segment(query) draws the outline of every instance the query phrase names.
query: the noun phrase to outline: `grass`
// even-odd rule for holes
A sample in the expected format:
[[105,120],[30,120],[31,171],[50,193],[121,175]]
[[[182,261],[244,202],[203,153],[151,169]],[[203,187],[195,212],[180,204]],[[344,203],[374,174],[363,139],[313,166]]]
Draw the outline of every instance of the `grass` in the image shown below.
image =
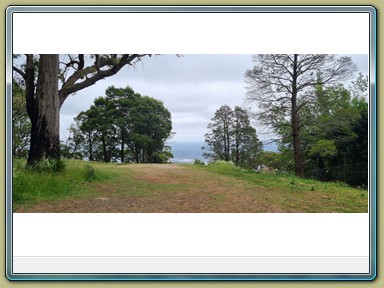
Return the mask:
[[314,180],[299,178],[291,175],[267,174],[260,174],[250,170],[246,170],[235,166],[231,163],[222,161],[218,161],[212,164],[204,166],[194,166],[193,168],[215,173],[244,181],[254,186],[266,191],[264,198],[293,211],[300,209],[300,207],[312,212],[367,212],[368,191],[366,190],[352,188],[341,182],[322,182]]
[[13,203],[14,207],[21,205],[26,205],[48,200],[57,200],[77,196],[84,196],[92,192],[84,183],[91,181],[101,182],[116,177],[115,173],[108,169],[95,169],[93,165],[87,164],[81,161],[71,160],[65,160],[65,167],[58,172],[54,169],[50,171],[45,163],[43,169],[26,168],[26,160],[14,160],[13,165],[13,181],[12,185],[13,197]]
[[[368,190],[354,189],[342,183],[328,183],[294,177],[289,175],[261,174],[239,168],[230,163],[218,162],[208,165],[178,165],[122,164],[87,162],[76,160],[67,160],[62,164],[66,167],[60,172],[53,172],[48,169],[41,170],[25,169],[25,161],[15,160],[13,172],[13,209],[24,208],[38,205],[42,207],[49,205],[56,206],[58,202],[63,203],[68,200],[80,203],[79,208],[83,205],[89,205],[87,212],[92,211],[94,201],[98,198],[103,199],[103,206],[99,206],[97,212],[103,211],[110,202],[109,212],[117,210],[125,212],[124,203],[135,203],[128,211],[139,212],[169,211],[174,212],[318,212],[326,213],[331,212],[368,212]],[[66,202],[67,207],[71,208],[72,203]]]

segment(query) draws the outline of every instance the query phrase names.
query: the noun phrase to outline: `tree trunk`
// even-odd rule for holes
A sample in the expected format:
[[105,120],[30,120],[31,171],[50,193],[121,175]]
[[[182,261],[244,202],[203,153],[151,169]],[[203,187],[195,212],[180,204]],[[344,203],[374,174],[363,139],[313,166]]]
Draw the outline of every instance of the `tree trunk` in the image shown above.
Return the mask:
[[103,156],[104,163],[105,161],[106,163],[109,162],[108,156],[107,147],[106,141],[104,136],[101,137],[102,142]]
[[92,142],[91,138],[92,140],[92,136],[90,132],[88,132],[88,149],[89,157],[89,161],[93,161],[94,160],[93,157],[93,150],[92,152],[93,148]]
[[121,138],[122,138],[121,143],[120,157],[121,163],[125,163],[125,159],[124,146],[125,145],[124,140],[124,133],[122,133]]
[[294,153],[295,171],[295,175],[299,177],[303,177],[304,175],[303,162],[301,150],[300,131],[300,124],[298,111],[297,100],[297,76],[298,78],[297,71],[298,70],[297,63],[297,54],[294,54],[293,68],[292,79],[292,96],[291,100],[292,108],[291,120],[292,128],[292,138]]
[[60,159],[60,139],[59,134],[60,110],[60,106],[58,90],[59,58],[58,54],[51,55],[45,54],[41,54],[40,58],[35,98],[32,96],[33,92],[32,90],[29,91],[29,95],[27,95],[27,100],[29,108],[28,111],[32,124],[31,131],[31,140],[28,161],[28,165],[32,165],[41,160],[45,157],[53,159]]

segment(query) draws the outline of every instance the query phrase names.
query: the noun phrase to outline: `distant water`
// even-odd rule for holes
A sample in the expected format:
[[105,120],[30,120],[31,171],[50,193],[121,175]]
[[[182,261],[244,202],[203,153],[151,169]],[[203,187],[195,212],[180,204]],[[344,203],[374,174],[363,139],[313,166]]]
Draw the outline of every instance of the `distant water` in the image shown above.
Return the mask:
[[203,143],[179,143],[175,142],[177,143],[172,143],[166,144],[172,147],[172,152],[175,158],[171,159],[171,162],[179,164],[191,164],[197,159],[201,161],[206,161],[206,159],[202,156],[203,152],[201,148],[205,144]]
[[[174,156],[171,160],[172,163],[181,164],[192,164],[197,159],[204,162],[208,162],[203,156],[203,151],[201,147],[205,146],[205,143],[180,143],[174,142],[176,143],[168,143],[166,144],[172,147],[172,152]],[[277,152],[278,150],[276,144],[272,143],[273,144],[266,145],[262,148],[266,151],[272,151]]]

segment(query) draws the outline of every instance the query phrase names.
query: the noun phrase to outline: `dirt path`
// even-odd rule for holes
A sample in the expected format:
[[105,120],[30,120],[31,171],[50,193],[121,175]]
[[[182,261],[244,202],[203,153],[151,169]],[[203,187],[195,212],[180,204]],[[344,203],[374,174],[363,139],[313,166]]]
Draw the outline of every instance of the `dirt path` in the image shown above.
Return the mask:
[[137,164],[116,166],[119,170],[119,176],[107,182],[101,182],[87,183],[87,188],[92,189],[92,196],[67,198],[57,201],[47,201],[33,205],[20,207],[16,212],[52,212],[75,213],[88,212],[92,213],[109,212],[119,213],[130,212],[139,212],[143,213],[154,212],[182,212],[187,213],[202,212],[206,213],[211,212],[286,212],[269,203],[268,206],[262,204],[268,192],[265,188],[255,186],[243,181],[196,169],[192,167],[170,164]]

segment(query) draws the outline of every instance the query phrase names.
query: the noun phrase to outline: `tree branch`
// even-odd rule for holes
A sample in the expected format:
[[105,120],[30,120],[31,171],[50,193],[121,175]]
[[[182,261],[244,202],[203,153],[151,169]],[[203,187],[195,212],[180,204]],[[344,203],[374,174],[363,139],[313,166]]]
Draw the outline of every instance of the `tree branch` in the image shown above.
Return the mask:
[[18,68],[19,67],[13,66],[13,70],[21,75],[24,80],[25,80],[26,76],[25,72]]
[[[59,90],[60,104],[61,106],[67,97],[71,94],[90,86],[94,84],[98,81],[107,77],[109,77],[115,74],[119,71],[126,65],[131,65],[135,60],[139,60],[141,56],[142,57],[148,54],[123,54],[121,58],[113,57],[108,58],[96,57],[97,61],[93,65],[80,70],[75,71],[66,81],[62,86],[63,87]],[[81,82],[76,83],[78,80],[86,78]],[[105,70],[101,69],[105,67],[111,67]]]

